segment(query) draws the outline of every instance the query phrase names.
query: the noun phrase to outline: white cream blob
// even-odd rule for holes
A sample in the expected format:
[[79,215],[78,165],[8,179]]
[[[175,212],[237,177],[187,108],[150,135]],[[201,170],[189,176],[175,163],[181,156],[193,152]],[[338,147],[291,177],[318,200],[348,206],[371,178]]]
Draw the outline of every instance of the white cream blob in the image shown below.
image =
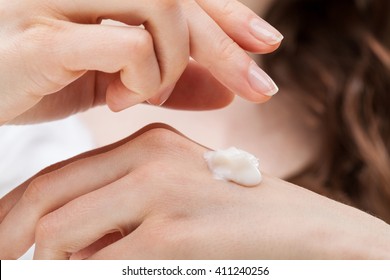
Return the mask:
[[205,153],[204,156],[209,168],[213,174],[215,179],[232,181],[240,185],[246,186],[250,187],[259,184],[262,180],[262,175],[259,169],[259,162],[257,158],[251,154],[247,152],[238,149],[234,147],[232,147],[225,150],[210,151]]

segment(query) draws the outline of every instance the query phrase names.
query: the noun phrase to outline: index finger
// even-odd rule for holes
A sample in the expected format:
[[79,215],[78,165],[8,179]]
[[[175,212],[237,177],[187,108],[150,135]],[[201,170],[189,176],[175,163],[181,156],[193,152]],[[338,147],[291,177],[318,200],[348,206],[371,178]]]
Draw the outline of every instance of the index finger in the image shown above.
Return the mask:
[[226,33],[230,37],[240,45],[241,47],[250,52],[263,54],[271,52],[278,48],[284,36],[275,28],[260,17],[257,14],[242,3],[236,0],[195,0],[213,19]]
[[198,62],[209,70],[213,76],[234,93],[250,101],[260,103],[265,102],[278,91],[278,88],[271,78],[262,70],[258,66],[240,46],[235,42],[196,4],[189,4],[187,10],[192,16],[188,18],[188,24],[190,32],[190,42],[191,56]]

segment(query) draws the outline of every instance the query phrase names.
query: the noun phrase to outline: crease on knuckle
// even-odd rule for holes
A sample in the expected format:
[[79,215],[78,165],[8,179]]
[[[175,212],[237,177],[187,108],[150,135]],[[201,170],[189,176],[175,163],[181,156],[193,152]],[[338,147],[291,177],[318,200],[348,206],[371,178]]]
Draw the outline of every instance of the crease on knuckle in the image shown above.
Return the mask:
[[156,159],[161,159],[166,160],[168,155],[170,159],[171,158],[176,157],[179,159],[185,154],[193,152],[196,144],[191,141],[178,133],[174,130],[163,128],[156,128],[150,130],[143,134],[141,141],[148,143],[148,148],[152,148]]
[[223,4],[221,11],[223,17],[230,17],[237,9],[236,2],[231,0],[225,0],[225,2]]
[[42,51],[46,51],[47,53],[51,53],[57,50],[58,45],[58,34],[60,34],[66,30],[64,25],[60,24],[57,20],[41,17],[36,19],[28,24],[27,23],[23,33],[23,44],[27,46],[31,49],[42,52]]
[[37,245],[42,246],[50,246],[58,237],[58,226],[57,228],[58,221],[53,213],[50,213],[39,220],[36,226],[35,233],[35,241]]
[[178,134],[171,130],[163,128],[153,128],[143,134],[141,138],[152,146],[156,148],[163,149],[170,146],[174,146],[180,142],[181,142],[181,138]]
[[[68,81],[73,78],[73,69],[69,69],[68,60],[64,60],[63,57],[69,57],[63,54],[68,51],[64,46],[62,35],[67,30],[66,26],[53,20],[47,19],[40,19],[26,27],[20,44],[24,44],[21,48],[25,60],[38,57],[57,62],[60,67],[52,68],[47,63],[41,62],[37,66],[34,64],[28,66],[26,71],[31,77],[35,77],[34,80],[37,89],[32,92],[45,90],[45,94],[49,93],[54,90],[58,90],[70,82]],[[40,67],[40,75],[35,75],[36,67]],[[46,89],[49,84],[51,90]]]
[[53,181],[52,177],[53,176],[49,173],[40,176],[32,180],[23,195],[22,198],[26,203],[34,205],[39,204],[39,202],[45,199],[46,198],[51,186]]
[[240,54],[239,52],[240,48],[237,43],[233,41],[230,37],[226,36],[224,36],[224,37],[220,42],[219,46],[219,50],[218,57],[223,61],[230,61],[236,58]]
[[129,52],[129,55],[133,56],[137,56],[141,58],[142,59],[146,56],[150,56],[151,52],[152,51],[153,51],[154,46],[153,39],[151,35],[148,31],[144,30],[140,30],[137,32],[137,36],[134,37],[133,35],[129,34],[129,36],[125,41],[127,42],[128,46],[127,51],[132,48],[133,52]]

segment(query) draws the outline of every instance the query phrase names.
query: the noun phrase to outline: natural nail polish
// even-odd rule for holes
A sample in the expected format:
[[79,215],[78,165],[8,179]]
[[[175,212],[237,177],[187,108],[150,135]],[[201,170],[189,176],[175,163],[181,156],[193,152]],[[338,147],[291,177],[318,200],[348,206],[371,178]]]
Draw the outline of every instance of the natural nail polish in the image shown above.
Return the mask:
[[272,26],[270,24],[263,20],[258,18],[255,18],[250,21],[251,32],[256,38],[269,45],[274,45],[280,43],[283,39],[284,38],[282,34]]
[[277,86],[274,82],[263,70],[259,68],[255,62],[251,62],[249,68],[249,81],[251,86],[253,90],[267,96],[271,96],[275,95],[278,91],[279,90]]

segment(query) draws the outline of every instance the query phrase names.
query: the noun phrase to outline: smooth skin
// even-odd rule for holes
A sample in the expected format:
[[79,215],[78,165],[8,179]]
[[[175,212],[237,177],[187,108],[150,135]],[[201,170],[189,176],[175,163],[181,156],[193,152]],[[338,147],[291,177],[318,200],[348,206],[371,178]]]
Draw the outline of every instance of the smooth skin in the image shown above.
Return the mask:
[[36,247],[34,259],[243,259],[373,259],[390,258],[390,225],[357,209],[336,202],[284,181],[266,176],[261,184],[252,188],[246,188],[230,182],[215,180],[202,157],[208,149],[191,141],[170,127],[159,124],[154,124],[117,143],[81,155],[48,168],[1,199],[0,230],[0,259],[18,259],[35,241]]
[[[177,108],[206,109],[222,107],[231,102],[233,92],[253,102],[266,102],[277,90],[276,85],[253,61],[246,52],[267,53],[275,50],[283,38],[281,34],[242,4],[235,0],[148,0],[142,1],[128,0],[69,1],[65,0],[15,1],[0,0],[0,68],[2,89],[0,95],[0,124],[43,121],[61,118],[105,102],[115,112],[147,100],[156,106],[164,103],[172,93],[173,97],[166,106]],[[127,26],[100,25],[103,18],[124,22]]]

